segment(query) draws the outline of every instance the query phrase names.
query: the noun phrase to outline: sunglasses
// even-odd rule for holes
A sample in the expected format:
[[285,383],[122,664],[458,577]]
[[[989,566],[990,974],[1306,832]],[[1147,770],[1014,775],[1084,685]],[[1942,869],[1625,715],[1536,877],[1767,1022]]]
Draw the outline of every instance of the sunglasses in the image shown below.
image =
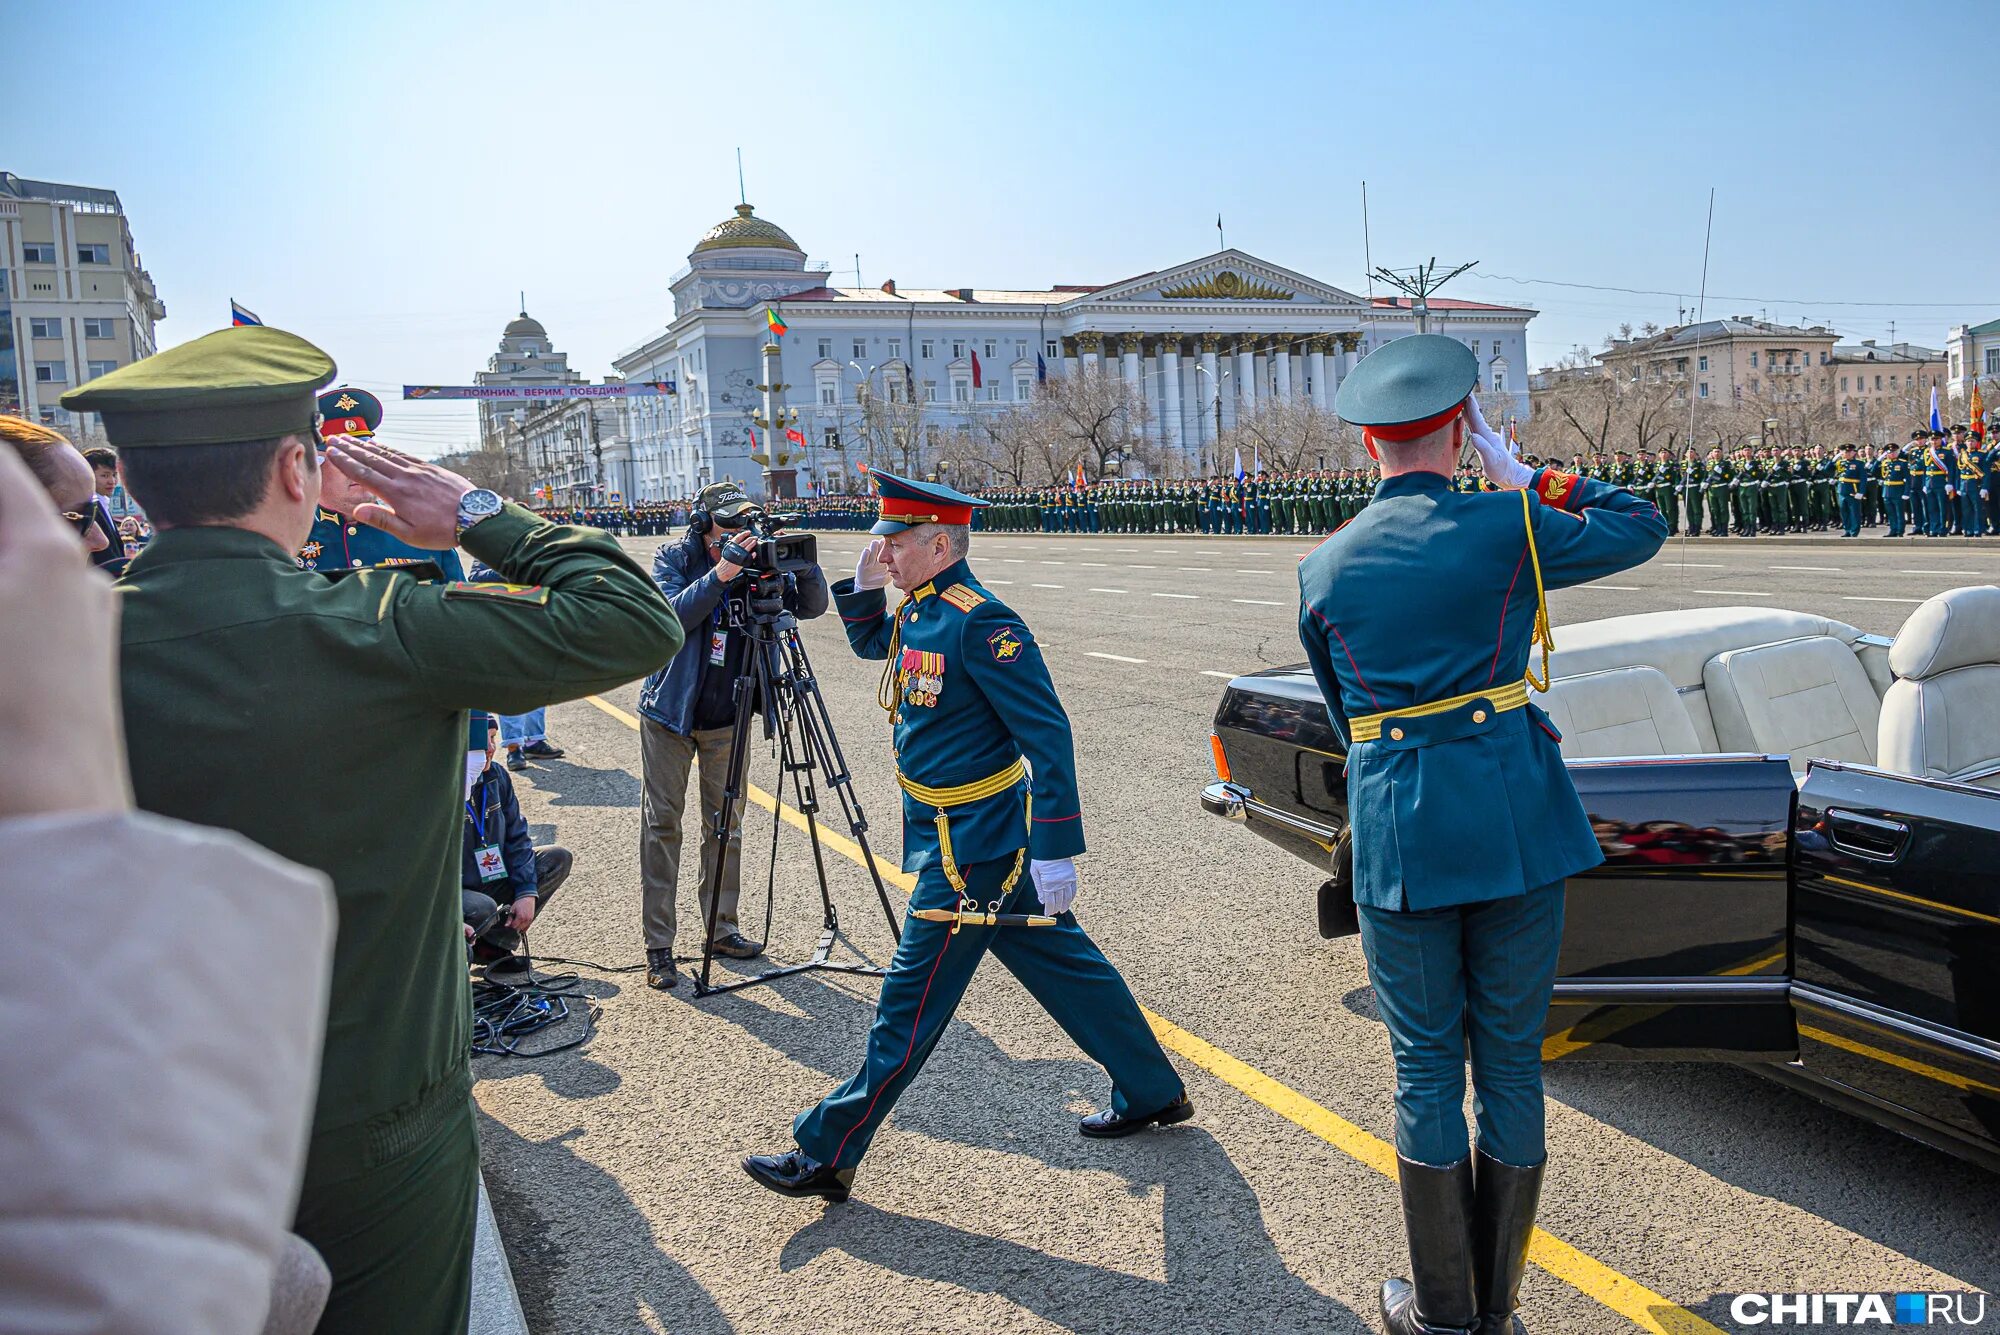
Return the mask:
[[79,535],[87,538],[95,527],[95,516],[88,512],[72,512],[62,512],[62,517],[72,524]]

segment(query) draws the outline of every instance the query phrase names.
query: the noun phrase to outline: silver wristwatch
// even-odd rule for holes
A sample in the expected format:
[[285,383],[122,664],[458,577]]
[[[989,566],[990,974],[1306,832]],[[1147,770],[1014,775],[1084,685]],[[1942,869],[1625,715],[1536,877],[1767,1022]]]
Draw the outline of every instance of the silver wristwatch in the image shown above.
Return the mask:
[[503,507],[502,497],[490,489],[479,488],[467,492],[459,499],[456,520],[456,535],[460,540],[470,528],[500,512]]

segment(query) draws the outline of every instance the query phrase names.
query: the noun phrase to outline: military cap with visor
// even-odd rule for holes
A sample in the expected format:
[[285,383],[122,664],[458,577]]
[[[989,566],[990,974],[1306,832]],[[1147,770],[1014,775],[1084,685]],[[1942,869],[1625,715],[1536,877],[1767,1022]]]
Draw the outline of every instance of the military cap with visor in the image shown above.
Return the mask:
[[241,326],[216,331],[109,373],[63,395],[60,402],[68,411],[98,413],[110,442],[121,449],[262,441],[292,434],[312,434],[317,416],[316,392],[335,378],[336,364],[325,352],[298,336],[267,326]]
[[974,510],[988,507],[989,502],[965,494],[943,483],[907,479],[878,470],[871,470],[869,475],[880,498],[879,519],[871,528],[871,534],[887,536],[928,523],[953,526],[970,525]]
[[1450,424],[1479,382],[1478,360],[1465,344],[1444,335],[1417,334],[1391,340],[1364,357],[1338,387],[1334,409],[1342,419],[1362,428],[1372,450],[1375,441],[1399,442],[1416,439]]
[[317,402],[321,419],[319,430],[322,439],[338,435],[367,438],[373,436],[383,420],[384,410],[380,398],[369,392],[346,384],[320,393]]

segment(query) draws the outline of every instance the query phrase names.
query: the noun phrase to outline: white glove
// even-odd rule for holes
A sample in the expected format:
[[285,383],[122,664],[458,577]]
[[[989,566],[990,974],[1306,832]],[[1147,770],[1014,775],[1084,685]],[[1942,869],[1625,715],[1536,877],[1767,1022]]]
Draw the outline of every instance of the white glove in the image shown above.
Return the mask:
[[1077,894],[1078,882],[1073,858],[1053,860],[1033,860],[1030,864],[1030,874],[1042,905],[1048,915],[1059,915],[1069,910]]
[[891,580],[887,564],[879,558],[883,540],[878,538],[868,543],[862,550],[855,569],[854,586],[856,590],[884,589]]
[[1486,424],[1475,395],[1468,395],[1465,411],[1474,446],[1480,458],[1486,477],[1501,489],[1523,489],[1533,480],[1533,470],[1519,460],[1513,448]]

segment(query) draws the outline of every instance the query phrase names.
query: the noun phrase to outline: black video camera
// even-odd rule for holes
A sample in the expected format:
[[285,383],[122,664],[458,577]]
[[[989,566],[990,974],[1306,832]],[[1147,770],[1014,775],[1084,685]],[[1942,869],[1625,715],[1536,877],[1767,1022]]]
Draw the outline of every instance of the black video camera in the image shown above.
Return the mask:
[[810,533],[777,534],[778,529],[803,521],[804,516],[796,514],[773,514],[759,507],[745,511],[744,516],[753,558],[744,564],[745,570],[754,576],[793,574],[817,567],[816,536]]

